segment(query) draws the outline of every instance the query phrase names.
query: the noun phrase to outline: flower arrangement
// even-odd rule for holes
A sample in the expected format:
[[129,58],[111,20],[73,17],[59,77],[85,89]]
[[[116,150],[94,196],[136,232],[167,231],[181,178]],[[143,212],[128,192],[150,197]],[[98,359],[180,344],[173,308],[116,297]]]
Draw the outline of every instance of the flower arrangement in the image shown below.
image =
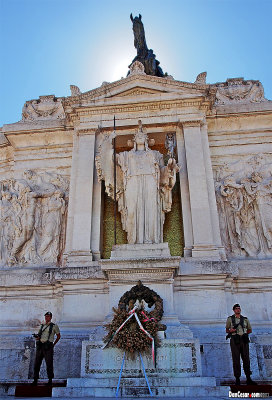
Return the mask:
[[[155,346],[159,346],[159,341],[157,333],[160,330],[165,330],[166,326],[159,323],[163,315],[163,301],[159,295],[154,291],[145,286],[139,281],[137,285],[133,287],[122,296],[119,301],[118,308],[113,308],[114,316],[111,322],[106,325],[107,334],[104,339],[105,347],[111,344],[125,351],[132,356],[137,352],[143,353],[150,351],[150,344],[152,348],[153,360],[155,363]],[[145,310],[146,304],[150,308],[154,306],[153,310],[149,312]]]

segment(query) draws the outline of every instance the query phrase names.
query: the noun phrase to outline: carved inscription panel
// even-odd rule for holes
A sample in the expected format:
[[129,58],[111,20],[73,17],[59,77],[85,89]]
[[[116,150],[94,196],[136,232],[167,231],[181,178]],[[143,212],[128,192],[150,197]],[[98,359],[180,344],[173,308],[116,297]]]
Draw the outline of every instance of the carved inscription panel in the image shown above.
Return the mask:
[[[188,342],[181,340],[167,339],[162,341],[161,345],[157,349],[156,364],[156,369],[154,369],[150,347],[150,354],[142,354],[146,372],[150,375],[155,374],[171,376],[196,376],[200,374],[197,364],[198,364],[195,344],[192,342]],[[119,375],[124,354],[122,350],[115,348],[109,348],[102,350],[103,344],[98,342],[83,342],[82,354],[83,358],[81,375],[87,377],[93,374],[97,376],[102,375],[107,377]],[[133,359],[126,355],[123,372],[123,376],[137,377],[142,370],[140,356],[138,355]]]

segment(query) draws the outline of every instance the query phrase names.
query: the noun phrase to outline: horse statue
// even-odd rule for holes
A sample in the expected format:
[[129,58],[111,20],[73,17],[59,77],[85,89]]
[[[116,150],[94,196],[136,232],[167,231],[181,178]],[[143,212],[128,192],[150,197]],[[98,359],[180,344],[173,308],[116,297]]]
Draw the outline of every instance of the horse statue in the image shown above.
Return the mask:
[[[138,17],[136,15],[133,19],[133,14],[130,14],[130,18],[133,24],[132,28],[134,35],[134,45],[137,50],[137,55],[129,66],[129,69],[135,61],[140,61],[144,66],[145,72],[147,75],[151,75],[161,77],[165,76],[162,70],[159,66],[160,62],[156,59],[156,55],[154,54],[152,49],[148,49],[146,42],[144,26],[142,22],[142,17],[140,13]],[[128,74],[130,74],[130,70]]]

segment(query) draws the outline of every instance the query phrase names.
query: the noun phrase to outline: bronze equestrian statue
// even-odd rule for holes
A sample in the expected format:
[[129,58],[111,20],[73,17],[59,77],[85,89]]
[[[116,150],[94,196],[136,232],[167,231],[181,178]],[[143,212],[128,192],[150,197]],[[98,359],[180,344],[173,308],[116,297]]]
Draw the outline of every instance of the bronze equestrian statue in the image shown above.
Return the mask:
[[140,13],[138,18],[137,15],[134,19],[131,13],[130,17],[133,24],[134,41],[134,45],[137,50],[137,55],[129,66],[129,69],[136,60],[140,62],[144,65],[145,73],[148,75],[162,77],[166,76],[159,65],[161,63],[156,59],[156,55],[154,54],[152,49],[148,49],[146,42],[145,35],[144,27],[142,21],[142,17]]

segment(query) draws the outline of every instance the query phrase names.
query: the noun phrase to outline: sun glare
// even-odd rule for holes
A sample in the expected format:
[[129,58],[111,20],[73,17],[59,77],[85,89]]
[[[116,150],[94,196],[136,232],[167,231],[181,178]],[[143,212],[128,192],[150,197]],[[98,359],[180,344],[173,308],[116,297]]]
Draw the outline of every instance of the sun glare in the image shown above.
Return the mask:
[[131,59],[127,57],[123,57],[122,59],[118,59],[116,63],[114,65],[112,69],[111,77],[111,81],[115,81],[121,79],[122,77],[125,78],[127,74],[128,70],[128,65],[130,65],[131,61]]

